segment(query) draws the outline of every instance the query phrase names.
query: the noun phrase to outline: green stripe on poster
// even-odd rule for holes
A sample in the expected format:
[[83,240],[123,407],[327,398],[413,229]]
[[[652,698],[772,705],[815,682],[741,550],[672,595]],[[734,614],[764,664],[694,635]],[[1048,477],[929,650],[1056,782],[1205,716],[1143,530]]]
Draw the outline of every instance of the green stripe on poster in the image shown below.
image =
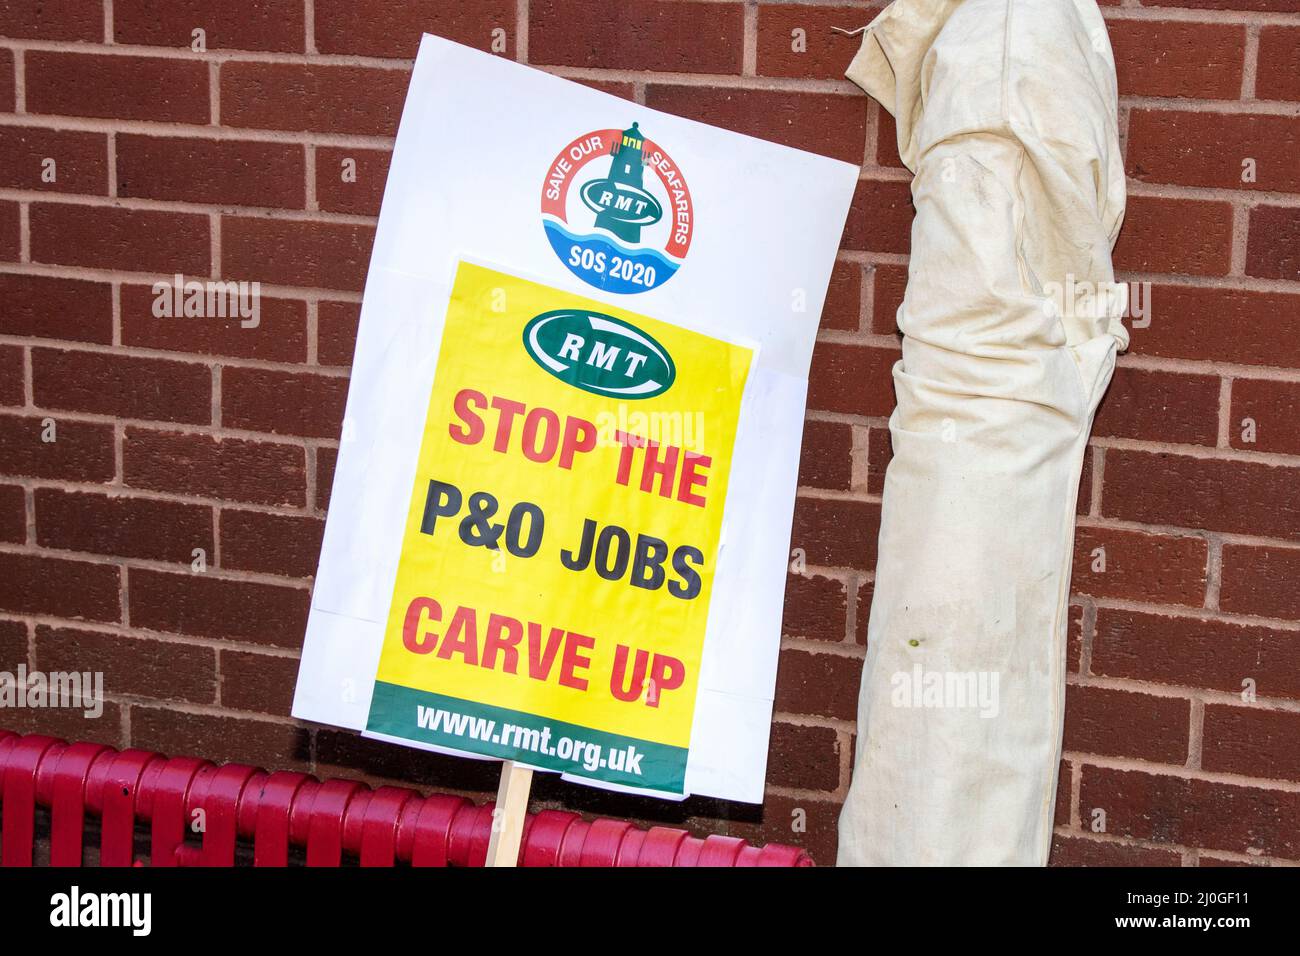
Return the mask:
[[672,793],[683,793],[687,749],[605,732],[531,714],[383,682],[376,682],[366,730],[391,736],[519,762],[590,779]]

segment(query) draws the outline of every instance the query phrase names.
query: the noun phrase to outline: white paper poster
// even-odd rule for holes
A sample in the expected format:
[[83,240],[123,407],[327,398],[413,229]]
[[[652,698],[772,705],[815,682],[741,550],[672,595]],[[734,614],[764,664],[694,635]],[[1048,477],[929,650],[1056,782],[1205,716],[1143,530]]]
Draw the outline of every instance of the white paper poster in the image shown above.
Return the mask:
[[678,798],[691,793],[761,803],[808,371],[820,311],[859,170],[848,164],[678,118],[428,35],[421,43],[393,155],[369,271],[331,500],[292,714],[414,747],[522,763],[592,785]]

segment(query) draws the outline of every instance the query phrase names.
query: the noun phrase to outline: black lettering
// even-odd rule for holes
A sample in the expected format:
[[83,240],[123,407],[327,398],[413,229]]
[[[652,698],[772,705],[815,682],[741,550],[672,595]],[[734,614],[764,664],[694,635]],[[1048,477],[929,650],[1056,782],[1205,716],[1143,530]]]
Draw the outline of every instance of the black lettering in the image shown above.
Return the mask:
[[420,529],[422,533],[433,535],[437,517],[449,517],[455,515],[460,509],[462,498],[460,491],[453,485],[435,480],[430,480]]
[[[613,581],[620,580],[626,572],[630,558],[631,542],[629,533],[619,526],[609,525],[602,530],[597,543],[595,569],[603,579]],[[614,541],[614,550],[611,556],[611,541]]]
[[681,546],[674,552],[672,560],[673,567],[683,581],[669,581],[668,586],[669,594],[684,600],[694,599],[701,593],[702,581],[698,572],[690,566],[688,559],[693,559],[697,565],[702,565],[704,559],[701,550],[691,546]]
[[468,513],[459,526],[459,534],[464,543],[471,546],[481,546],[493,550],[499,550],[498,541],[504,529],[502,525],[491,523],[489,519],[498,511],[498,500],[488,492],[476,492],[468,498]]
[[[538,505],[528,502],[519,502],[512,508],[508,518],[506,530],[506,547],[511,554],[518,557],[532,557],[540,547],[544,525],[544,514]],[[520,530],[525,515],[529,518],[528,539],[521,543],[520,538]]]
[[568,570],[580,571],[586,568],[590,562],[595,531],[596,523],[593,519],[585,519],[583,527],[583,532],[578,553],[565,549],[561,550],[561,562]]
[[642,534],[638,536],[635,559],[633,563],[630,582],[633,586],[650,590],[656,590],[663,586],[666,576],[663,564],[669,550],[667,543],[658,537]]

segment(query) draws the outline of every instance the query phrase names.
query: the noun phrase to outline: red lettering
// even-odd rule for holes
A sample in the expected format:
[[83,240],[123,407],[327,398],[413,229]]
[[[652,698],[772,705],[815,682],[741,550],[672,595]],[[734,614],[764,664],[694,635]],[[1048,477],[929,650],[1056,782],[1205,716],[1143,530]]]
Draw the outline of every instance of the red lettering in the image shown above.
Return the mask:
[[593,648],[595,642],[593,638],[570,631],[567,635],[561,665],[561,672],[556,681],[563,686],[586,691],[589,682],[584,678],[576,676],[575,671],[579,667],[586,669],[590,667],[590,657],[583,656],[581,650]]
[[591,652],[597,642],[594,638],[556,627],[547,628],[536,622],[525,622],[505,614],[483,611],[487,616],[479,644],[478,611],[471,607],[457,605],[441,637],[431,626],[442,621],[443,611],[438,602],[429,597],[415,597],[409,603],[403,619],[402,640],[406,650],[421,655],[436,654],[437,658],[515,675],[520,673],[521,656],[527,654],[526,676],[535,680],[553,680],[562,686],[583,691],[588,690],[588,680],[584,673],[592,666]]
[[441,621],[441,608],[434,599],[426,597],[416,597],[409,604],[404,619],[402,637],[404,646],[413,653],[427,654],[433,651],[437,640],[437,634],[431,630],[420,631],[422,620],[426,614],[431,622]]
[[[555,454],[559,440],[560,430],[558,415],[549,409],[538,407],[532,409],[528,414],[525,422],[522,440],[524,454],[529,460],[543,463],[549,461]],[[537,441],[538,433],[545,431],[540,447]],[[541,428],[541,423],[545,423],[545,428]]]
[[485,409],[489,406],[486,397],[480,392],[470,389],[463,389],[454,396],[453,408],[457,416],[466,424],[461,429],[454,423],[449,425],[450,436],[457,442],[468,445],[476,444],[483,439],[484,431],[484,422],[472,409],[473,404]]
[[564,433],[559,462],[560,467],[567,470],[572,468],[574,457],[577,452],[590,452],[596,447],[597,431],[592,423],[583,419],[572,417],[566,417]]
[[616,431],[615,436],[621,446],[615,480],[619,485],[629,486],[637,449],[644,449],[641,459],[639,489],[646,493],[656,493],[665,498],[677,497],[682,502],[702,507],[706,504],[705,496],[695,490],[707,486],[708,476],[701,471],[711,466],[711,458],[698,452],[686,451],[671,445],[663,445],[642,436]]
[[615,433],[616,440],[621,444],[619,463],[616,478],[618,484],[626,486],[629,482],[631,467],[636,448],[644,448],[647,440],[641,436],[627,433],[620,430]]
[[551,627],[545,647],[542,646],[542,625],[529,621],[528,626],[529,658],[529,676],[534,679],[545,680],[549,675],[565,634],[563,628]]
[[[653,442],[648,442],[644,457],[640,488],[644,492],[653,492],[656,476],[659,484],[658,495],[667,498],[672,496],[674,478],[676,473],[679,449],[674,446],[663,446]],[[664,449],[664,456],[660,460],[660,448]]]
[[684,456],[682,475],[678,490],[678,499],[684,502],[701,507],[705,505],[706,501],[703,495],[695,494],[694,490],[697,486],[702,488],[707,485],[708,475],[700,473],[698,469],[708,469],[711,465],[711,457],[694,452],[687,451]]
[[628,656],[630,648],[620,643],[616,649],[610,684],[610,692],[615,699],[625,702],[631,702],[638,699],[643,691],[649,653],[644,650],[638,650],[635,655],[633,669],[629,679],[627,672]]
[[450,660],[454,654],[462,654],[465,663],[478,665],[478,645],[475,613],[473,609],[462,606],[456,609],[449,627],[448,631],[437,652],[437,657]]
[[514,418],[525,410],[526,406],[520,402],[495,396],[490,405],[500,413],[493,449],[498,452],[507,452]]
[[656,653],[653,657],[650,668],[650,690],[646,702],[648,706],[658,708],[661,693],[680,688],[684,680],[685,670],[683,662],[676,658]]
[[495,670],[498,653],[503,657],[504,662],[501,668],[505,673],[517,674],[518,656],[517,646],[523,637],[523,629],[519,620],[495,613],[490,614],[484,641],[483,656],[483,667]]
[[[499,453],[510,453],[512,440],[528,461],[547,463],[558,459],[559,467],[570,470],[579,454],[593,451],[598,445],[598,430],[591,421],[572,416],[564,416],[562,424],[560,414],[553,409],[541,406],[530,407],[522,402],[499,396],[488,397],[474,389],[461,389],[452,400],[455,419],[448,426],[451,437],[461,444],[472,445],[481,442],[489,429],[493,430],[493,449]],[[483,414],[490,409],[496,411],[496,423],[491,423],[489,415]],[[521,419],[521,427],[516,434],[514,425]]]

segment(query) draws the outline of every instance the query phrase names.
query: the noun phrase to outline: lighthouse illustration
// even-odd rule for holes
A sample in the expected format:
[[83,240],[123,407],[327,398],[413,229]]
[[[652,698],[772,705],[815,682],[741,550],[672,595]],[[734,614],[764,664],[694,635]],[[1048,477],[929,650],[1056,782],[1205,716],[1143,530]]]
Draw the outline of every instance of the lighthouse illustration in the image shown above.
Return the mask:
[[583,132],[558,149],[541,182],[540,209],[546,240],[563,266],[584,282],[605,292],[627,295],[653,290],[667,281],[680,269],[696,232],[694,208],[685,173],[663,141],[647,138],[636,121],[623,130],[607,125]]
[[615,139],[610,149],[611,166],[607,177],[590,181],[582,189],[580,194],[585,205],[596,213],[595,226],[607,230],[626,242],[634,244],[641,242],[641,229],[658,221],[662,215],[662,205],[643,187],[644,159],[644,136],[635,122]]

